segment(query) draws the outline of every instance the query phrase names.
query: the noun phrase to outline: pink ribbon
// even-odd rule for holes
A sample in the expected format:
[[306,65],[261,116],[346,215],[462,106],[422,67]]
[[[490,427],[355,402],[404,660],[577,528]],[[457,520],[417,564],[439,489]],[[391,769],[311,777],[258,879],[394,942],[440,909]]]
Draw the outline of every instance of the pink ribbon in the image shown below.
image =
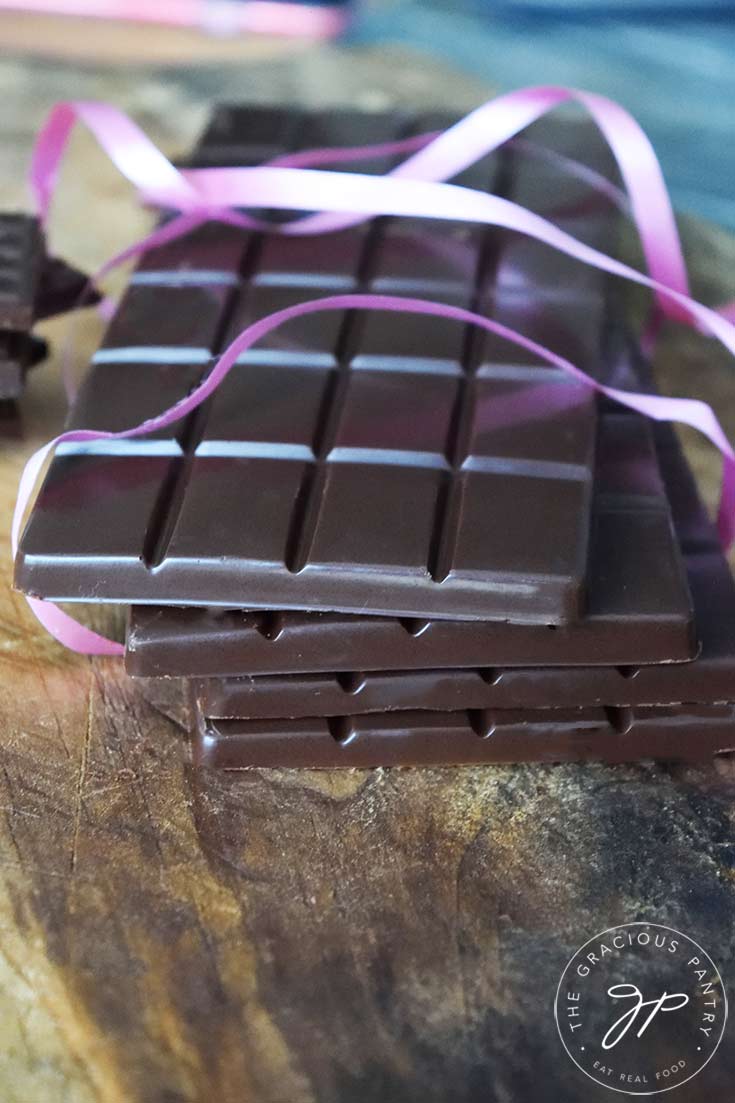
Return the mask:
[[[280,158],[277,163],[253,168],[176,169],[129,117],[108,104],[83,102],[65,103],[54,108],[38,139],[31,167],[31,182],[40,216],[47,222],[62,157],[75,121],[84,122],[112,161],[150,204],[180,211],[179,217],[109,261],[102,271],[158,243],[188,232],[196,224],[211,218],[246,228],[296,235],[336,231],[377,215],[437,218],[484,223],[522,232],[583,262],[651,289],[662,312],[716,337],[735,355],[735,325],[727,318],[695,301],[689,295],[687,274],[673,212],[658,161],[648,139],[633,118],[618,105],[599,95],[546,85],[510,93],[480,107],[443,133],[412,139],[402,146],[415,151],[383,178],[300,167],[306,164],[347,161],[395,148],[396,143],[362,150],[317,151]],[[616,158],[641,240],[649,276],[588,246],[532,212],[499,197],[445,183],[559,104],[571,100],[581,104],[596,122]],[[241,352],[273,329],[299,315],[326,310],[381,310],[434,315],[480,326],[529,350],[599,392],[655,420],[677,420],[701,431],[723,454],[723,478],[718,517],[719,536],[727,547],[735,537],[735,454],[710,406],[697,400],[633,394],[599,384],[567,360],[490,319],[447,304],[377,295],[340,295],[299,304],[253,323],[228,347],[199,388],[158,416],[120,433],[81,430],[63,433],[30,458],[21,478],[12,531],[13,555],[17,550],[22,518],[46,457],[59,442],[137,437],[164,427],[191,412],[217,388]],[[88,630],[52,604],[30,598],[31,609],[48,631],[69,648],[88,654],[123,654],[123,647]],[[235,209],[249,206],[321,212],[273,226]]]
[[185,27],[200,27],[213,33],[228,34],[247,32],[288,36],[300,36],[319,39],[333,37],[343,30],[349,17],[345,10],[278,0],[243,0],[235,5],[229,0],[0,0],[0,8],[31,12],[161,24]]

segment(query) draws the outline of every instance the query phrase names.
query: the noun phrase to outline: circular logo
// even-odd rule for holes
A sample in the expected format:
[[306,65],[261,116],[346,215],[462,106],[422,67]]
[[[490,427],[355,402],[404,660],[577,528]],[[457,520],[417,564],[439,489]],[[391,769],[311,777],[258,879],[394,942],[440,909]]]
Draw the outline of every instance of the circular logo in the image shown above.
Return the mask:
[[727,999],[718,969],[703,948],[679,931],[652,923],[638,922],[617,926],[594,936],[574,954],[561,976],[555,999],[555,1017],[562,1042],[573,1062],[591,1079],[614,1091],[632,1095],[650,1095],[680,1087],[698,1073],[714,1055],[722,1037],[727,1016]]

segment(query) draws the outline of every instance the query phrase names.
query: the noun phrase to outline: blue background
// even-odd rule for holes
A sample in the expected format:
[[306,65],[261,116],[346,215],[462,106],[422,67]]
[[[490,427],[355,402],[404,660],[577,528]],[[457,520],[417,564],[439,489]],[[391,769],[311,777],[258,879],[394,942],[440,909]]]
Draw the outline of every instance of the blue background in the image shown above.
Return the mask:
[[456,0],[452,3],[438,0],[377,0],[363,9],[353,34],[360,42],[400,42],[435,54],[505,90],[527,84],[564,83],[610,95],[632,111],[650,135],[658,151],[676,206],[735,228],[735,3],[725,0],[697,3],[690,0],[563,0]]

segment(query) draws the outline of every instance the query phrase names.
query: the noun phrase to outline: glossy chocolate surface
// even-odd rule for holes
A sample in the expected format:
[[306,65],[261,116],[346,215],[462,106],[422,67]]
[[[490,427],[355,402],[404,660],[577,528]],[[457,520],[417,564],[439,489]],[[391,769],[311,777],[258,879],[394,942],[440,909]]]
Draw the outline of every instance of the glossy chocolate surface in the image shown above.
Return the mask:
[[493,763],[589,761],[624,762],[650,758],[674,761],[700,761],[735,748],[735,706],[727,704],[660,707],[516,710],[491,709],[448,712],[413,711],[294,720],[207,720],[199,715],[193,750],[195,763],[223,769],[259,767],[324,768]]
[[[501,621],[543,625],[574,622],[584,607],[597,406],[590,390],[504,341],[445,320],[356,312],[330,313],[294,320],[245,353],[211,401],[154,439],[66,446],[52,463],[22,539],[15,582],[28,593],[55,599],[301,610]],[[479,309],[548,343],[596,374],[604,373],[605,282],[602,276],[507,232],[383,218],[369,227],[304,242],[246,235],[215,225],[145,257],[108,331],[71,417],[73,427],[111,428],[143,420],[190,390],[225,344],[249,322],[292,303],[350,288],[420,295]],[[293,149],[396,138],[420,129],[420,120],[384,115],[355,120],[337,113],[320,116],[248,109],[219,111],[195,155],[200,163],[249,163]],[[554,171],[512,147],[473,171],[497,191],[551,213]],[[562,224],[603,246],[609,245],[618,215],[588,186],[559,215]],[[600,143],[579,154],[611,168]],[[634,522],[660,529],[665,544],[665,522]]]
[[[505,624],[272,612],[264,614],[232,611],[135,607],[131,609],[125,665],[132,675],[211,676],[372,671],[533,666],[609,665],[623,666],[691,659],[695,649],[691,602],[649,427],[641,417],[610,408],[601,416],[587,608],[580,622],[557,628]],[[676,492],[672,504],[675,521],[686,541],[685,550],[713,550],[714,535],[686,466],[668,431],[661,430],[658,437],[664,472]]]

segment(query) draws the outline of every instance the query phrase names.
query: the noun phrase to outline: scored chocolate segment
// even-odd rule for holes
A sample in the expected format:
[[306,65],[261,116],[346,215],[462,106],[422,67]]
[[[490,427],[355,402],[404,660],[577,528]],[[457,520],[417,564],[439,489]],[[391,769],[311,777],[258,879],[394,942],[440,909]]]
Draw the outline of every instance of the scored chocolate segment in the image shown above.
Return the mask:
[[224,456],[231,450],[233,456],[266,458],[270,455],[289,454],[294,460],[313,461],[313,424],[325,399],[325,394],[331,379],[329,371],[297,366],[288,371],[289,402],[284,402],[283,383],[267,365],[248,365],[247,370],[231,372],[213,395],[205,433],[197,447],[197,457]]
[[257,269],[253,272],[252,281],[255,287],[268,286],[302,289],[302,298],[308,297],[312,289],[322,293],[336,294],[357,291],[359,284],[360,262],[365,250],[368,231],[364,225],[334,233],[312,236],[306,243],[304,238],[273,234],[263,238],[259,253]]
[[176,349],[179,357],[195,356],[206,362],[217,348],[232,290],[227,286],[205,284],[201,286],[178,285],[173,279],[170,284],[156,285],[133,283],[124,296],[104,336],[100,350],[95,356],[94,363],[114,360],[157,361],[166,358],[166,352],[161,350]]
[[370,269],[369,286],[371,291],[387,294],[409,294],[417,297],[458,299],[460,304],[466,303],[473,293],[476,279],[478,249],[486,232],[483,228],[469,224],[449,224],[407,218],[390,220],[381,234]]
[[[339,109],[334,111],[328,109],[323,112],[305,112],[294,121],[299,130],[297,142],[301,149],[314,150],[330,148],[369,146],[392,142],[420,131],[417,120],[407,112],[386,113]],[[391,152],[379,152],[371,156],[354,161],[341,161],[335,166],[341,171],[375,174],[386,173],[401,157]]]
[[227,284],[235,284],[251,241],[251,235],[236,227],[217,222],[210,222],[197,227],[186,235],[147,250],[141,257],[130,283],[136,285],[156,283],[177,283],[188,282],[198,285],[221,282]]
[[[327,614],[132,607],[125,660],[129,674],[145,676],[195,676],[403,670],[529,666],[624,665],[690,660],[695,652],[691,601],[672,529],[669,505],[656,460],[650,426],[642,418],[611,406],[602,414],[596,469],[596,484],[587,609],[580,622],[559,627],[350,616]],[[686,552],[716,551],[716,537],[687,474],[689,469],[670,437],[657,428],[657,439],[678,528],[686,537]]]
[[29,331],[34,320],[36,298],[44,255],[43,242],[38,219],[30,215],[2,213],[0,217],[0,330]]
[[490,763],[588,761],[626,762],[648,758],[697,762],[735,749],[735,708],[732,704],[629,708],[509,710],[489,709],[454,712],[411,711],[290,720],[211,720],[198,713],[198,728],[194,736],[193,754],[196,764],[229,770],[257,767],[318,768]]
[[[83,381],[66,425],[66,429],[93,428],[103,431],[118,432],[134,427],[146,418],[163,411],[194,389],[202,377],[202,363],[185,363],[163,359],[158,362],[115,360],[96,364]],[[167,452],[172,455],[182,455],[188,420],[182,419],[165,428],[157,430],[135,440],[120,441],[116,447],[111,441],[88,442],[82,447],[60,445],[57,454],[103,453],[108,454],[116,450],[130,454],[134,452]]]
[[[483,340],[455,321],[349,311],[295,319],[242,354],[221,392],[169,433],[125,446],[68,447],[51,467],[24,534],[17,570],[19,587],[47,598],[343,610],[400,615],[509,620],[521,624],[566,623],[583,609],[597,405],[589,389],[506,342]],[[184,242],[154,250],[141,264],[94,360],[90,389],[106,393],[94,375],[113,364],[202,365],[202,378],[219,350],[249,322],[283,306],[332,293],[344,278],[344,253],[333,264],[321,263],[322,285],[310,265],[311,241],[278,260],[278,243],[214,227],[194,232],[190,265]],[[411,256],[401,248],[404,233],[422,233],[402,220],[382,219],[359,231],[346,231],[355,288],[366,290],[391,277],[391,255],[405,257],[395,278],[404,294],[430,294],[457,305],[496,311],[493,289],[516,239],[502,231],[429,223]],[[418,122],[403,116],[313,115],[227,108],[217,114],[194,159],[247,164],[306,146],[387,141],[415,132]],[[584,365],[603,371],[601,340],[605,309],[604,278],[585,274],[584,325],[557,305],[559,280],[538,280],[539,330],[563,328]],[[487,186],[508,197],[534,192],[538,166],[510,151],[489,158],[479,169]],[[589,231],[604,246],[618,215],[611,206]],[[258,380],[267,401],[256,400],[249,372],[268,367],[272,381]],[[140,458],[166,441],[177,443],[147,468]],[[183,370],[166,394],[190,391],[193,379]],[[503,290],[503,311],[515,310],[513,288]],[[352,171],[385,170],[382,154],[378,165],[352,164]],[[74,410],[73,423],[78,427],[92,412]],[[140,418],[159,412],[165,403],[157,400]],[[130,508],[121,518],[115,488]],[[230,416],[227,403],[242,411],[241,423]],[[577,217],[571,207],[562,214],[567,226]],[[533,271],[533,246],[522,261]],[[95,530],[105,528],[104,555]]]

